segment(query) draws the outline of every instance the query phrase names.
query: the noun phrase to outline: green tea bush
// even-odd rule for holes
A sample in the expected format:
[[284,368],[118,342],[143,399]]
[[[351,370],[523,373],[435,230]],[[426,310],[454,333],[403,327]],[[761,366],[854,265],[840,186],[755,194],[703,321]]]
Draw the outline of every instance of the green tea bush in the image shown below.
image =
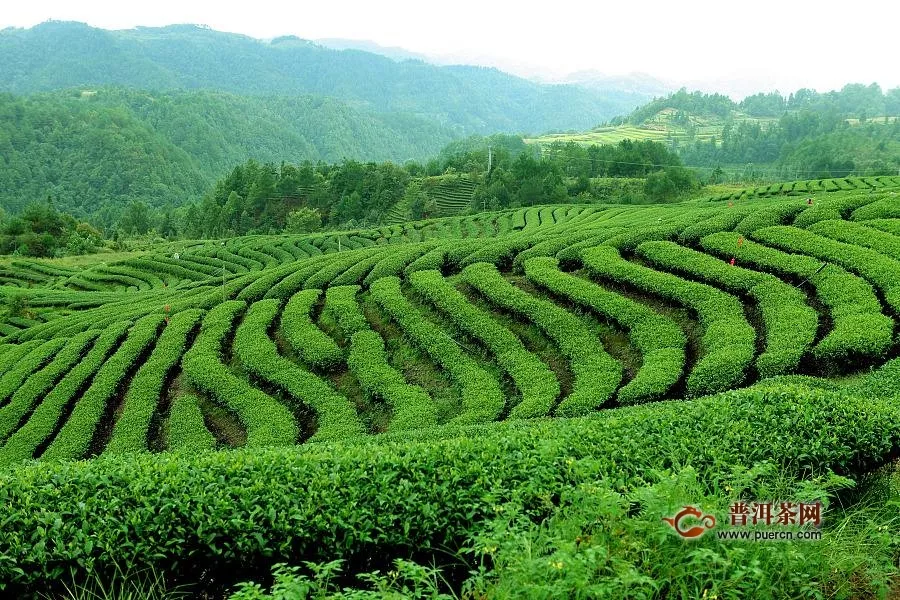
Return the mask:
[[570,362],[575,378],[572,392],[562,400],[554,413],[560,416],[575,416],[593,411],[613,396],[622,378],[622,365],[606,352],[600,339],[575,315],[547,300],[538,298],[518,288],[504,279],[494,266],[486,263],[477,263],[468,267],[462,272],[463,280],[479,292],[495,306],[524,316],[547,334]]
[[740,301],[733,296],[704,284],[688,281],[674,275],[659,272],[624,260],[615,248],[602,246],[582,252],[582,260],[592,275],[635,287],[643,292],[659,296],[683,305],[696,313],[704,329],[702,341],[703,354],[691,370],[687,380],[687,392],[694,396],[725,390],[738,384],[744,379],[746,370],[753,358],[755,351],[755,332],[745,318]]
[[900,262],[869,249],[823,237],[809,231],[787,226],[763,228],[754,233],[754,238],[765,243],[787,250],[807,254],[839,265],[862,276],[883,292],[885,300],[895,313],[900,313]]
[[[97,331],[90,331],[74,336],[66,342],[65,346],[60,350],[49,364],[17,386],[8,403],[0,407],[0,442],[6,439],[17,428],[21,421],[44,397],[63,376],[76,365],[90,344],[97,336]],[[7,377],[3,376],[0,383]]]
[[360,259],[354,264],[327,282],[327,285],[353,285],[361,283],[368,275],[371,271],[386,255],[395,253],[394,249],[390,249],[386,250],[379,248],[380,252],[373,253],[366,257]]
[[891,234],[869,226],[867,222],[860,223],[840,220],[823,220],[808,228],[813,233],[838,241],[871,249],[896,260],[900,260],[900,237]]
[[[290,411],[274,398],[251,386],[248,382],[231,371],[222,361],[222,344],[225,337],[232,329],[235,319],[246,306],[243,301],[227,301],[210,310],[204,317],[199,335],[181,361],[185,378],[198,390],[207,393],[234,412],[247,431],[247,446],[285,445],[295,443],[299,432],[293,416]],[[246,349],[235,347],[235,353],[260,352],[264,350],[253,348]]]
[[277,300],[269,299],[254,303],[236,332],[234,342],[234,353],[243,366],[255,376],[285,391],[293,398],[311,407],[315,411],[317,428],[313,440],[331,440],[361,434],[364,429],[351,402],[333,390],[323,380],[279,354],[276,345],[266,333],[275,319],[280,305]]
[[632,404],[661,398],[679,381],[685,362],[686,337],[675,322],[637,302],[603,288],[587,280],[561,272],[555,258],[530,258],[525,264],[525,273],[528,279],[553,293],[585,307],[606,318],[612,320],[628,331],[629,339],[641,353],[642,364],[634,378],[619,390],[617,398],[621,404]]
[[326,291],[323,313],[329,313],[348,339],[352,334],[370,329],[369,324],[361,309],[356,297],[361,288],[357,285],[352,286],[343,286],[329,287]]
[[109,443],[103,451],[109,453],[119,453],[131,451],[142,451],[147,449],[147,437],[150,424],[169,374],[182,358],[186,348],[189,335],[201,318],[203,310],[194,309],[177,313],[166,326],[149,358],[142,364],[132,380],[123,401],[121,414],[115,423]]
[[372,297],[397,323],[409,339],[447,372],[451,380],[458,386],[462,399],[463,412],[454,418],[454,422],[464,424],[487,422],[496,419],[504,408],[505,401],[498,380],[459,347],[456,341],[439,327],[428,320],[419,311],[401,292],[399,278],[387,277],[374,282],[370,289]]
[[559,383],[550,368],[535,355],[529,352],[517,337],[485,311],[473,305],[437,271],[420,271],[410,275],[410,283],[413,290],[449,317],[459,331],[483,344],[491,353],[499,365],[510,377],[521,393],[522,399],[510,412],[511,418],[532,418],[549,414],[560,391]]
[[[380,248],[375,248],[357,251],[343,252],[334,255],[322,263],[322,267],[308,278],[304,284],[304,289],[309,289],[322,288],[328,285],[345,271],[351,269],[361,261],[365,261],[373,255],[378,255],[384,251]],[[358,283],[349,281],[345,283]]]
[[780,375],[794,370],[815,339],[818,323],[816,311],[806,304],[806,297],[802,292],[771,275],[732,265],[724,261],[670,242],[647,242],[638,247],[638,253],[655,265],[711,283],[731,291],[748,295],[756,301],[760,309],[765,330],[766,350],[757,358],[756,365],[761,378]]
[[[102,457],[94,461],[28,465],[0,472],[0,502],[4,507],[4,534],[0,539],[0,581],[12,595],[46,587],[73,571],[101,573],[150,566],[169,575],[204,572],[230,577],[251,559],[257,564],[359,558],[390,552],[400,555],[437,549],[454,552],[485,531],[487,524],[517,506],[534,520],[542,520],[552,509],[552,499],[607,482],[624,492],[667,479],[689,464],[696,472],[698,493],[746,486],[747,473],[766,473],[757,465],[775,465],[783,477],[809,477],[824,473],[868,470],[881,464],[900,443],[900,417],[896,403],[788,385],[737,391],[692,402],[661,402],[570,420],[523,421],[462,429],[454,438],[419,441],[371,441],[349,444],[194,453]],[[54,543],[34,543],[36,533]],[[828,427],[810,427],[809,423],[828,423]]]
[[757,210],[741,220],[735,228],[736,231],[744,235],[748,235],[758,229],[775,225],[780,225],[808,207],[805,201],[792,199],[779,202],[769,205],[765,208]]
[[84,457],[91,448],[92,441],[106,409],[107,404],[130,372],[138,366],[138,360],[144,352],[155,344],[163,318],[158,315],[152,315],[138,320],[131,329],[123,343],[95,374],[90,385],[75,405],[64,425],[41,457],[46,460],[59,459],[76,459]]
[[385,402],[393,409],[388,430],[397,431],[433,427],[437,425],[437,417],[436,406],[427,393],[418,386],[408,384],[401,373],[389,365],[383,341],[379,333],[369,330],[355,332],[351,337],[350,350],[347,362],[351,372],[355,375],[365,393],[371,397]]
[[[400,276],[408,265],[436,247],[435,242],[428,242],[394,249],[389,253],[382,255],[362,282],[366,285],[370,285],[374,281],[383,277],[394,276]],[[333,285],[337,285],[336,281]]]
[[189,454],[215,449],[216,441],[212,433],[207,428],[199,404],[199,398],[192,394],[181,394],[173,399],[165,429],[166,445],[169,450]]
[[126,333],[132,323],[125,321],[110,326],[103,330],[86,356],[68,372],[42,400],[36,407],[26,423],[12,434],[0,450],[0,465],[32,458],[38,447],[51,437],[66,407],[75,401],[83,388],[98,371]]
[[321,290],[315,289],[306,289],[295,294],[287,303],[281,317],[281,329],[290,345],[307,364],[325,369],[332,368],[342,363],[344,359],[342,352],[333,339],[319,329],[311,319],[311,311],[321,295]]
[[832,324],[831,331],[815,345],[813,351],[815,358],[838,363],[860,357],[881,357],[892,344],[893,321],[881,313],[881,306],[870,285],[860,278],[833,264],[825,265],[812,257],[787,253],[749,240],[744,240],[741,246],[737,246],[739,233],[720,233],[702,238],[701,243],[705,250],[724,256],[733,256],[743,264],[751,264],[779,275],[797,278],[802,283],[808,282],[815,290],[817,297],[828,309]]

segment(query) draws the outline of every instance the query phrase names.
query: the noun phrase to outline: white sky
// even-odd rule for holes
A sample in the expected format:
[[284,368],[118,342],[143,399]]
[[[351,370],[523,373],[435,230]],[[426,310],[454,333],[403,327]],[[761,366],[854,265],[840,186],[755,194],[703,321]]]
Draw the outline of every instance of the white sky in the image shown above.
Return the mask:
[[590,68],[610,74],[643,72],[671,82],[710,89],[749,91],[775,89],[786,92],[802,87],[833,90],[849,82],[878,83],[885,88],[900,86],[900,48],[897,31],[900,4],[892,0],[860,0],[839,4],[828,0],[763,0],[738,2],[694,0],[651,2],[637,0],[616,2],[559,0],[539,2],[484,0],[454,0],[448,3],[417,0],[362,1],[344,0],[227,2],[155,0],[135,3],[87,0],[33,0],[22,2],[4,0],[0,13],[0,26],[29,27],[48,19],[80,21],[108,29],[187,23],[205,24],[215,29],[264,38],[290,34],[309,39],[332,38],[364,39],[429,55],[450,55],[463,61],[491,64],[524,75],[561,75]]

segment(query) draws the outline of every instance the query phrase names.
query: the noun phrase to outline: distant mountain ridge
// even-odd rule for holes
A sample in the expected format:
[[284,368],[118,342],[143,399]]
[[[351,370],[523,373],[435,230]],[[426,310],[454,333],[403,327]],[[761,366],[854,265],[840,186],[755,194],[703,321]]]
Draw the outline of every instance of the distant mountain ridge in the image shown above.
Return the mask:
[[543,85],[490,68],[467,66],[438,66],[415,60],[398,61],[362,50],[337,51],[296,37],[282,37],[268,42],[191,25],[109,31],[78,23],[50,21],[28,29],[7,29],[0,31],[0,91],[25,94],[84,86],[122,86],[157,91],[204,89],[240,94],[308,94],[335,98],[354,106],[381,113],[398,113],[430,120],[461,135],[503,132],[534,132],[586,128],[632,110],[647,98],[629,91],[592,90],[570,85]]

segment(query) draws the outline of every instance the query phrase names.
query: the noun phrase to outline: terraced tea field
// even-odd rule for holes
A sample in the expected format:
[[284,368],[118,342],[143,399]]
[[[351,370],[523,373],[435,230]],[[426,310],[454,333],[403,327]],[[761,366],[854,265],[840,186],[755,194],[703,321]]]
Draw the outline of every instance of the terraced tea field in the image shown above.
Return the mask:
[[[721,459],[744,465],[777,452],[796,453],[796,475],[877,465],[897,449],[897,432],[857,406],[822,422],[819,416],[852,400],[800,385],[813,379],[773,376],[858,377],[897,356],[896,327],[900,306],[900,179],[882,178],[794,182],[678,204],[651,206],[556,205],[400,224],[380,229],[300,236],[256,236],[170,245],[149,255],[75,271],[39,261],[12,261],[2,271],[4,295],[19,294],[27,312],[0,323],[0,501],[13,508],[0,541],[0,581],[27,587],[59,578],[67,567],[87,559],[106,566],[114,556],[143,557],[173,571],[188,568],[176,558],[186,550],[203,566],[244,556],[328,557],[325,547],[368,553],[375,547],[430,547],[447,542],[503,500],[479,496],[481,489],[511,490],[527,479],[541,489],[575,485],[583,475],[563,467],[542,474],[529,459],[560,451],[575,461],[622,455],[600,469],[620,492],[647,468],[692,464],[708,476]],[[722,409],[698,434],[675,444],[670,436],[645,452],[634,446],[661,434],[652,423],[672,422],[714,404]],[[216,525],[207,533],[198,520],[212,506],[250,520],[243,525]],[[92,528],[88,547],[71,512],[102,510],[113,516]],[[187,493],[196,513],[180,500],[157,522],[157,499]],[[813,420],[808,428],[784,439],[788,414]],[[234,495],[216,501],[215,477],[226,478]],[[736,412],[761,398],[777,413]],[[39,526],[54,543],[37,546],[29,541]],[[699,398],[751,386],[750,395]],[[452,505],[465,506],[466,517],[433,508]],[[355,507],[348,521],[335,521],[340,506]],[[373,489],[356,477],[387,477]],[[394,516],[379,517],[378,506],[395,506]],[[245,452],[205,454],[208,450],[240,447]],[[59,460],[101,457],[77,464]]]

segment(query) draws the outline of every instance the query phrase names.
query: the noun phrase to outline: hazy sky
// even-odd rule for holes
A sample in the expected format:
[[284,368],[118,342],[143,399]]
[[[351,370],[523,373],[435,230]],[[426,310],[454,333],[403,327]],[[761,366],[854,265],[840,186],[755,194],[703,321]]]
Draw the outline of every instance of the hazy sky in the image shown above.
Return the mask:
[[556,0],[551,2],[456,0],[452,2],[318,0],[292,2],[265,0],[238,3],[159,0],[138,3],[83,0],[34,0],[6,3],[0,11],[0,26],[28,27],[48,19],[74,20],[109,29],[178,23],[195,23],[261,38],[290,34],[309,39],[332,38],[365,39],[430,55],[445,55],[480,64],[491,64],[524,75],[560,75],[590,68],[614,75],[640,71],[675,83],[706,83],[702,87],[734,90],[779,89],[784,93],[803,86],[830,90],[852,81],[892,87],[900,85],[900,71],[897,26],[900,6],[886,0],[839,3],[799,0],[764,0],[735,2],[688,0],[664,2],[621,1],[617,2]]

